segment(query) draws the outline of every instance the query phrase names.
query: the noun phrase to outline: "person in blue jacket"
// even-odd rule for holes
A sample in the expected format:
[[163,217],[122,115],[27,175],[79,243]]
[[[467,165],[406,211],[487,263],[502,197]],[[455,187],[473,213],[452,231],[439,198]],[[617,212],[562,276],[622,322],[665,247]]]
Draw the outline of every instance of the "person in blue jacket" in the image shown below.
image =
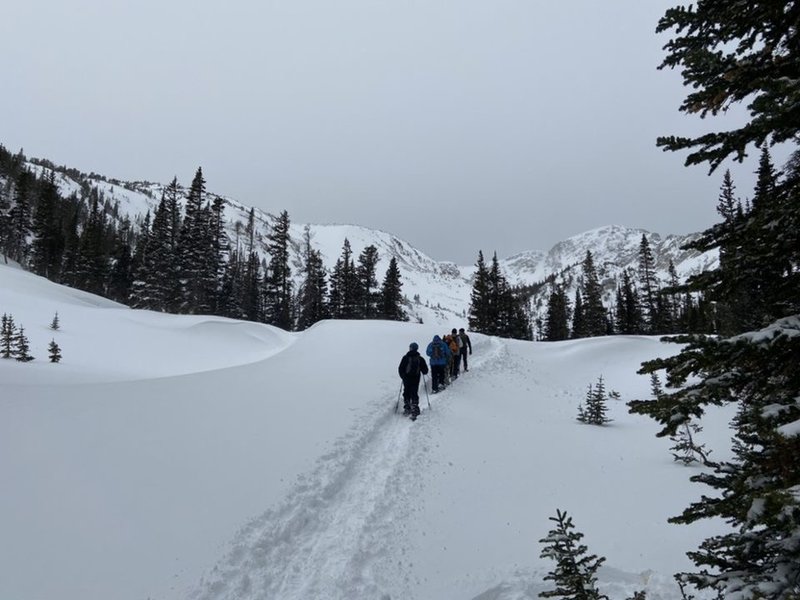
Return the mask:
[[427,346],[426,353],[429,358],[431,370],[432,392],[436,393],[445,386],[444,380],[445,376],[445,370],[449,362],[452,352],[446,343],[441,339],[439,335],[435,335],[431,343]]

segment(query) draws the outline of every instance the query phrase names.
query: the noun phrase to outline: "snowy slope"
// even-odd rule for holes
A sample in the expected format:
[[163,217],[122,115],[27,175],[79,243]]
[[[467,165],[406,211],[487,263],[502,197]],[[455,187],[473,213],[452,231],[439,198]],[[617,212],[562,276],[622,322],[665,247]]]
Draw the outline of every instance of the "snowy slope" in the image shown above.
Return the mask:
[[[623,400],[647,394],[648,380],[635,374],[639,361],[676,350],[648,337],[597,338],[550,344],[508,341],[475,334],[471,369],[445,391],[422,401],[423,415],[415,424],[393,413],[398,391],[397,363],[411,340],[424,344],[437,331],[428,325],[363,321],[323,322],[301,334],[287,334],[264,325],[195,316],[170,316],[127,309],[0,264],[0,309],[27,327],[37,360],[28,365],[0,359],[0,532],[0,597],[24,600],[143,599],[370,598],[415,600],[506,600],[536,597],[550,564],[539,559],[540,544],[556,508],[569,510],[591,550],[609,557],[600,582],[612,598],[624,598],[635,589],[647,589],[649,598],[678,599],[669,575],[689,565],[683,553],[721,524],[675,527],[665,521],[701,493],[687,478],[695,469],[676,466],[667,452],[668,441],[654,439],[655,424],[626,413]],[[600,375],[623,397],[611,405],[612,424],[602,429],[578,424],[574,418],[587,386]],[[728,446],[727,414],[711,413],[702,439],[721,457]],[[63,346],[64,360],[60,365],[45,363],[41,349],[52,336]],[[55,310],[62,319],[62,332],[46,329]]]

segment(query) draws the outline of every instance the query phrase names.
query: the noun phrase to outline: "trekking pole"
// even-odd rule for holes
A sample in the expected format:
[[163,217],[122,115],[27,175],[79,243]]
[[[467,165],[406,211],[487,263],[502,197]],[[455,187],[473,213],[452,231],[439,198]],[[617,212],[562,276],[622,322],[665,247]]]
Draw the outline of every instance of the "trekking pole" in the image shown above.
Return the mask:
[[394,412],[397,413],[399,408],[399,403],[402,392],[403,386],[403,384],[401,380],[400,388],[398,392],[398,396]]
[[423,380],[424,388],[428,405],[429,406],[429,410],[431,409],[431,405],[427,387],[427,379],[425,374],[423,372]]

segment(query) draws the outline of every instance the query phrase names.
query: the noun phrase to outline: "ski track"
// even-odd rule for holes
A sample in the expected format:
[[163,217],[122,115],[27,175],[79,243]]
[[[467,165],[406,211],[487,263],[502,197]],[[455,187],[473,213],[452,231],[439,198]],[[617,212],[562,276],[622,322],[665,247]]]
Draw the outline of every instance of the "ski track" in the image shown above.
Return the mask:
[[427,468],[440,413],[444,418],[449,410],[437,411],[437,406],[448,407],[447,397],[482,369],[491,368],[507,354],[506,345],[495,337],[475,345],[481,352],[471,364],[470,375],[457,381],[442,395],[432,396],[433,410],[428,413],[426,397],[421,397],[421,406],[426,413],[414,424],[394,413],[396,396],[385,396],[375,401],[362,421],[369,425],[356,428],[335,443],[332,451],[321,457],[312,473],[300,477],[294,488],[280,505],[256,518],[242,528],[231,543],[229,552],[200,582],[187,597],[197,600],[285,600],[374,598],[384,600],[413,598],[413,551],[407,546],[406,523],[424,500],[420,471]]

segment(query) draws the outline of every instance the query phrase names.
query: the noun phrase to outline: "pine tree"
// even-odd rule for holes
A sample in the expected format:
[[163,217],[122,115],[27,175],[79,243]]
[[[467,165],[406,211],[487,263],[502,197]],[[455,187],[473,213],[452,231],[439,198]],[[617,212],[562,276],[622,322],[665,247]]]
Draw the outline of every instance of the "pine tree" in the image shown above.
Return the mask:
[[708,455],[710,451],[706,449],[704,444],[697,444],[693,436],[703,431],[702,427],[696,423],[689,421],[685,421],[677,428],[676,433],[669,437],[674,445],[670,449],[675,461],[688,465],[699,462],[711,467],[716,466],[708,460]]
[[407,321],[408,317],[405,312],[402,305],[403,300],[401,275],[397,263],[396,258],[392,256],[381,287],[380,297],[381,309],[381,316],[385,319],[399,321]]
[[539,593],[539,597],[550,598],[563,598],[573,600],[607,600],[607,596],[601,594],[597,588],[597,571],[606,558],[587,553],[589,548],[580,542],[584,534],[574,530],[572,518],[558,509],[555,517],[548,518],[557,525],[539,542],[545,545],[539,557],[555,560],[556,567],[544,577],[545,581],[553,581],[555,589]]
[[[658,400],[630,402],[631,412],[648,414],[664,426],[659,436],[673,435],[681,425],[702,416],[707,405],[737,404],[739,409],[734,423],[733,457],[691,478],[712,488],[671,522],[691,523],[708,518],[727,521],[729,532],[706,539],[695,552],[688,553],[698,570],[677,576],[682,583],[716,591],[723,597],[787,600],[797,598],[800,579],[800,500],[797,491],[800,480],[800,436],[795,435],[800,415],[797,399],[800,394],[800,225],[800,157],[796,150],[775,187],[759,184],[758,201],[738,215],[733,229],[721,223],[702,234],[698,245],[716,249],[735,239],[739,245],[728,264],[690,280],[709,302],[725,296],[725,291],[747,290],[755,281],[758,291],[745,322],[732,324],[737,328],[718,337],[688,336],[677,338],[685,345],[679,355],[644,364],[643,373],[666,368],[669,385],[676,390]],[[658,141],[669,150],[700,148],[687,158],[689,164],[708,162],[713,169],[732,154],[741,161],[750,145],[798,139],[798,78],[786,77],[800,66],[798,47],[800,3],[773,0],[754,4],[723,0],[670,9],[659,24],[659,31],[675,30],[663,66],[681,67],[685,83],[692,88],[681,110],[713,115],[747,98],[750,117],[738,129],[706,134],[695,139],[665,138]]]
[[627,270],[624,270],[622,284],[618,287],[615,318],[615,326],[617,333],[629,335],[634,334],[641,333],[642,329],[642,321],[638,294]]
[[177,252],[179,275],[179,289],[176,310],[182,313],[197,313],[208,312],[210,307],[204,293],[204,259],[206,258],[208,218],[204,211],[204,206],[206,191],[206,182],[203,176],[202,169],[198,168],[186,196],[185,214],[178,239]]
[[271,230],[267,237],[268,243],[267,251],[271,255],[264,282],[264,301],[266,322],[289,331],[293,325],[292,302],[293,285],[291,277],[291,269],[289,261],[290,233],[290,224],[288,212],[284,210],[278,217],[273,217]]
[[2,327],[0,330],[0,357],[7,359],[14,357],[14,347],[16,335],[16,327],[12,315],[8,315],[4,313],[2,317]]
[[544,329],[544,338],[548,341],[555,341],[568,339],[569,335],[569,301],[565,292],[562,287],[554,283],[551,290],[548,301],[547,314]]
[[579,413],[583,413],[584,419],[578,419],[588,424],[597,425],[604,425],[612,421],[607,416],[607,402],[608,398],[606,394],[605,385],[601,375],[596,383],[593,387],[590,383],[585,401],[585,406]]
[[336,264],[330,279],[330,295],[329,302],[331,317],[339,319],[353,319],[358,318],[359,286],[355,265],[352,256],[352,251],[349,240],[345,238],[341,255]]
[[582,264],[583,280],[582,307],[585,330],[585,335],[590,337],[606,335],[607,327],[605,313],[605,309],[602,303],[602,288],[601,288],[591,252],[587,250],[586,256]]
[[57,331],[60,329],[60,321],[57,310],[50,324],[50,329]]
[[489,328],[489,273],[486,267],[482,251],[479,251],[470,299],[469,315],[468,317],[469,329],[478,332],[487,332]]
[[14,343],[13,356],[17,361],[24,362],[28,362],[34,360],[34,357],[30,353],[29,342],[27,337],[24,333],[24,328],[20,326],[14,338]]
[[574,303],[572,329],[572,338],[581,338],[586,337],[587,331],[585,318],[585,314],[583,306],[583,301],[580,289],[576,289]]
[[34,177],[28,170],[22,170],[18,176],[15,183],[13,202],[9,214],[9,222],[6,246],[8,256],[21,264],[26,264],[29,251],[28,239],[32,229],[32,213]]
[[373,245],[368,245],[359,256],[358,263],[356,269],[359,290],[358,290],[361,318],[368,319],[372,319],[376,317],[378,313],[378,308],[379,294],[376,289],[378,285],[376,274],[376,269],[379,258],[378,249]]
[[79,251],[75,274],[76,286],[81,289],[100,295],[105,295],[105,284],[109,266],[105,242],[106,226],[105,215],[100,206],[100,196],[96,188],[92,188],[90,195],[90,212],[79,240]]
[[326,302],[327,288],[326,273],[320,252],[312,247],[310,225],[305,225],[303,240],[303,273],[304,277],[299,290],[299,306],[298,329],[304,330],[319,321],[327,317],[327,309]]
[[661,333],[659,309],[658,305],[659,287],[655,271],[655,260],[646,235],[643,234],[640,242],[638,271],[644,327],[647,333]]
[[33,214],[32,228],[33,240],[31,247],[31,268],[33,272],[55,281],[59,277],[65,242],[61,227],[60,214],[60,198],[54,177],[55,173],[51,170],[44,180],[40,181],[38,199]]
[[59,363],[62,357],[60,348],[53,338],[48,346],[49,350],[49,358],[51,363]]

